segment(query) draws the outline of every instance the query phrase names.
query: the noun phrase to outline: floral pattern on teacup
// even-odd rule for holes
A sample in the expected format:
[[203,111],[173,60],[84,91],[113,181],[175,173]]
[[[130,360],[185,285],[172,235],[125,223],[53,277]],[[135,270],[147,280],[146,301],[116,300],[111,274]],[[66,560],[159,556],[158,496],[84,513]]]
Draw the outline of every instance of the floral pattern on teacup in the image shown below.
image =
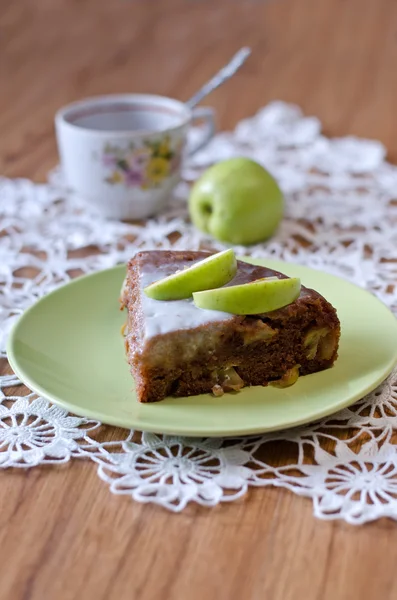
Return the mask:
[[180,139],[173,149],[170,138],[166,136],[157,141],[148,140],[142,145],[137,146],[131,143],[126,147],[120,147],[107,143],[104,148],[102,158],[102,163],[109,173],[105,178],[106,182],[113,185],[121,184],[127,187],[138,187],[144,190],[160,186],[163,181],[177,172],[180,166],[183,143]]

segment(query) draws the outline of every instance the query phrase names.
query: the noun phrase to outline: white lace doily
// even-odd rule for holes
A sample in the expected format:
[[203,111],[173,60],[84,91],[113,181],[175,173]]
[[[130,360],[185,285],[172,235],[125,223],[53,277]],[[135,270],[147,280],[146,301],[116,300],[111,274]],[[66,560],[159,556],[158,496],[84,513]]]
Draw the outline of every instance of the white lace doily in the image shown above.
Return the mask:
[[[11,388],[19,383],[14,375],[0,375],[0,467],[26,467],[47,463],[55,464],[85,457],[96,463],[99,475],[115,494],[127,494],[139,502],[153,502],[177,512],[193,501],[208,507],[243,496],[250,486],[279,486],[313,499],[315,516],[325,519],[341,518],[351,523],[361,523],[385,516],[397,518],[397,447],[394,432],[397,422],[397,370],[377,390],[348,409],[312,425],[274,434],[229,440],[180,438],[120,430],[121,440],[108,442],[112,428],[70,415],[33,394],[23,397],[9,395]],[[287,212],[280,231],[269,243],[236,249],[238,253],[279,258],[300,263],[344,277],[376,294],[385,303],[397,313],[397,200],[397,167],[385,162],[385,149],[379,142],[353,138],[329,139],[321,135],[319,119],[304,117],[298,107],[273,102],[254,117],[240,122],[233,132],[219,134],[208,147],[184,166],[185,181],[193,180],[201,170],[212,162],[236,155],[247,155],[264,164],[278,179],[287,197]],[[6,374],[5,347],[7,335],[15,319],[35,300],[76,275],[102,269],[129,259],[138,248],[165,248],[194,249],[205,247],[221,249],[222,245],[202,235],[188,223],[186,207],[187,183],[181,184],[168,210],[142,226],[106,221],[86,211],[76,198],[66,198],[59,173],[54,173],[48,185],[38,185],[26,180],[0,180],[0,357]]]

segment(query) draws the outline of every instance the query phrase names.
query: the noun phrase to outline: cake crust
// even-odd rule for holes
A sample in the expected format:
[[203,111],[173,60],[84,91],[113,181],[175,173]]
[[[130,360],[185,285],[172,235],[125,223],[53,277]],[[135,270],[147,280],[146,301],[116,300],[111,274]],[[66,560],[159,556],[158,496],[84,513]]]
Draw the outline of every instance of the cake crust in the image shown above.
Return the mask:
[[[136,254],[128,264],[126,281],[121,295],[121,306],[128,311],[125,339],[126,355],[135,381],[138,400],[142,402],[159,401],[168,396],[187,396],[211,392],[218,396],[225,391],[237,390],[246,385],[265,385],[276,382],[283,386],[292,383],[296,376],[309,374],[331,367],[336,360],[340,333],[340,325],[335,308],[316,291],[303,287],[297,300],[284,308],[264,314],[241,316],[199,309],[189,300],[164,302],[148,299],[142,289],[149,284],[206,257],[211,253],[188,251],[147,251]],[[237,275],[226,285],[238,285],[265,277],[287,278],[282,274],[268,268],[238,261]]]

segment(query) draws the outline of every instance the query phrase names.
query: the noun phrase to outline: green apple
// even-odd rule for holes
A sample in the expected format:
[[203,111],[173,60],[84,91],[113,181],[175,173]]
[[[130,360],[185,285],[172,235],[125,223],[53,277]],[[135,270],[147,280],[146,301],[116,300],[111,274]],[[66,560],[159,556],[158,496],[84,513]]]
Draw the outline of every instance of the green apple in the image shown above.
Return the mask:
[[299,297],[301,286],[300,278],[288,278],[284,279],[272,278],[263,278],[252,282],[240,285],[226,287],[193,293],[193,297],[195,305],[203,309],[221,311],[239,315],[259,314],[269,312],[283,307],[295,301]]
[[194,292],[219,287],[224,285],[230,281],[235,275],[237,271],[237,262],[233,250],[229,249],[210,256],[209,257],[197,262],[191,266],[153,283],[144,289],[145,294],[152,299],[161,300],[172,300],[185,299],[191,297]]
[[222,161],[209,168],[196,182],[192,188],[189,200],[189,208],[191,220],[196,227],[221,241],[245,245],[257,243],[270,237],[276,230],[282,218],[283,212],[283,198],[282,193],[275,179],[259,164],[247,158],[240,157]]

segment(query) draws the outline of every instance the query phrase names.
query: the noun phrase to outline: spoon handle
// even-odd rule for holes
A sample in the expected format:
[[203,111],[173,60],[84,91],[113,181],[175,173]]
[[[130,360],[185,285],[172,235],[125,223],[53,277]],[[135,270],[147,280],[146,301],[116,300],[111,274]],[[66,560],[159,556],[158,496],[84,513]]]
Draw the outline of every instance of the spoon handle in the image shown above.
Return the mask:
[[210,80],[193,96],[185,104],[190,108],[194,107],[206,96],[235,74],[238,69],[242,66],[246,59],[251,53],[251,49],[247,47],[243,47],[235,54],[229,63],[225,66]]

